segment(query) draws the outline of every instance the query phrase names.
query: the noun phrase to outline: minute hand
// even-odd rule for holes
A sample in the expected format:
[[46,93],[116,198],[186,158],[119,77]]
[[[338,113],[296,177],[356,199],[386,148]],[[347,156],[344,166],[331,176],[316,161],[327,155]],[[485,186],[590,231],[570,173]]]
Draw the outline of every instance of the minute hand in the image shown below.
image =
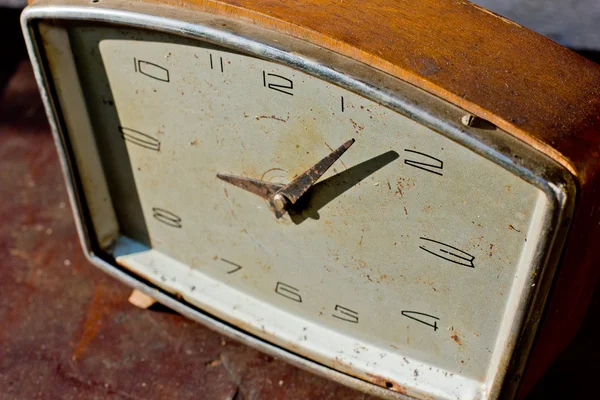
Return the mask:
[[310,187],[314,185],[319,178],[328,170],[355,141],[355,139],[350,139],[341,146],[310,168],[297,177],[276,194],[282,195],[286,198],[293,204],[307,192]]

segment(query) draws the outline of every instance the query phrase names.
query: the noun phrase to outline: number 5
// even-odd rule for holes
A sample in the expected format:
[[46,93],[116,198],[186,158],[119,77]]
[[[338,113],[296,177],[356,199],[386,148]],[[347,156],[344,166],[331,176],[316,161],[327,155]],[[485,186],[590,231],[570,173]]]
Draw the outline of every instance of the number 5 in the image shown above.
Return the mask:
[[336,316],[335,312],[332,316],[341,320],[353,323],[358,323],[359,321],[358,313],[354,311],[339,305],[336,305],[334,310],[339,313]]

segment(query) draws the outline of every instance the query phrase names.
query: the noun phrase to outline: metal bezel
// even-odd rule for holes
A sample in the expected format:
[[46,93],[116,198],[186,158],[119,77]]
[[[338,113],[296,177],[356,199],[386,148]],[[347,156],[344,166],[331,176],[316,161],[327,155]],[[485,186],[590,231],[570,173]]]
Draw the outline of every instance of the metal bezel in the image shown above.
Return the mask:
[[520,300],[511,332],[513,339],[505,353],[490,391],[489,397],[509,397],[516,392],[537,329],[569,227],[577,190],[575,181],[568,171],[553,160],[502,131],[465,127],[459,120],[466,112],[434,96],[373,68],[298,39],[225,18],[157,4],[111,0],[85,5],[76,0],[68,0],[55,5],[40,2],[27,8],[22,15],[24,33],[60,157],[82,245],[88,258],[101,269],[132,287],[142,290],[167,306],[222,333],[294,364],[366,392],[389,398],[407,398],[402,395],[334,370],[248,334],[196,308],[110,262],[100,251],[89,223],[84,196],[77,182],[77,171],[65,142],[66,135],[60,108],[57,104],[36,32],[36,20],[51,20],[57,24],[66,21],[87,21],[156,30],[207,42],[290,66],[350,90],[409,117],[494,162],[542,190],[548,198],[550,211],[543,225],[547,234],[536,251],[534,267],[526,284],[529,288]]

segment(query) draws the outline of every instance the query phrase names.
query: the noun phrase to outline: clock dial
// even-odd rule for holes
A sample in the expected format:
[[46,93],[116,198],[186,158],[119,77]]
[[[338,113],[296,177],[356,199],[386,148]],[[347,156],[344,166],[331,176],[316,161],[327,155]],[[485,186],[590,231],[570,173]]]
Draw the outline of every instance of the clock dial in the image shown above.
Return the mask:
[[332,152],[316,164],[309,168],[301,174],[297,176],[289,183],[284,185],[261,181],[250,178],[237,177],[225,174],[217,174],[218,178],[240,188],[247,190],[267,200],[276,217],[279,218],[289,210],[296,213],[305,206],[300,203],[294,208],[298,201],[341,156],[356,140],[351,139]]
[[[448,398],[457,393],[478,393],[492,379],[509,338],[516,307],[541,236],[541,226],[549,208],[543,191],[487,159],[407,117],[352,92],[289,67],[201,42],[141,31],[96,27],[72,29],[70,38],[122,233],[114,251],[120,264],[216,316],[261,337],[334,368],[365,378],[374,375],[389,377],[384,386],[418,395],[420,390]],[[315,183],[311,183],[278,220],[266,200],[350,138],[357,140]],[[252,190],[231,185],[232,175],[249,180]],[[401,389],[397,382],[407,386],[420,381],[420,389]],[[427,387],[423,379],[445,383]],[[124,204],[137,203],[138,211]]]

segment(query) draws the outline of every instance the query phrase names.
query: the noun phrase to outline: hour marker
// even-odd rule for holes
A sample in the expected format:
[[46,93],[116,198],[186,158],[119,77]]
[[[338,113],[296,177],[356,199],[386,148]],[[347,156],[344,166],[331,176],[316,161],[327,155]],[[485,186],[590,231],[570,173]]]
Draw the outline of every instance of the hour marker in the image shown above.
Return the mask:
[[236,272],[242,269],[242,266],[239,265],[231,261],[221,258],[221,262],[222,261],[234,267],[236,268],[227,271],[227,274],[231,274]]
[[151,136],[136,130],[129,128],[119,126],[119,130],[123,139],[129,142],[153,151],[159,151],[161,146],[161,142],[157,139]]
[[157,64],[147,61],[141,60],[134,58],[134,70],[146,76],[156,80],[166,82],[170,82],[169,70]]
[[436,331],[438,330],[437,322],[439,318],[431,315],[419,312],[413,311],[401,311],[401,315],[431,327]]
[[348,322],[354,323],[358,323],[359,321],[358,312],[352,310],[342,306],[338,305],[336,305],[334,309],[335,313],[331,315],[338,319]]
[[154,207],[152,208],[153,216],[155,219],[169,226],[177,228],[182,228],[182,219],[177,215],[163,208]]
[[[223,59],[222,57],[219,57],[220,70],[222,74],[224,72],[224,68]],[[210,66],[211,69],[214,69],[213,56],[212,54],[209,54]]]
[[275,290],[276,293],[282,296],[299,303],[302,303],[302,298],[300,294],[299,295],[299,290],[291,286],[281,282],[277,282]]
[[263,70],[263,85],[268,88],[288,95],[293,96],[292,90],[294,86],[292,80],[280,75],[275,74],[267,73]]
[[[406,149],[404,151],[412,153],[418,155],[414,158],[417,158],[417,160],[413,160],[405,159],[404,163],[410,166],[432,173],[440,176],[444,175],[440,172],[434,170],[443,170],[443,161],[424,153]],[[435,163],[431,163],[430,159],[436,162]],[[420,161],[418,156],[421,156]]]
[[475,268],[474,263],[475,257],[455,247],[427,238],[421,237],[420,239],[427,242],[423,246],[419,246],[419,248],[435,256],[459,265],[465,266],[471,268]]

